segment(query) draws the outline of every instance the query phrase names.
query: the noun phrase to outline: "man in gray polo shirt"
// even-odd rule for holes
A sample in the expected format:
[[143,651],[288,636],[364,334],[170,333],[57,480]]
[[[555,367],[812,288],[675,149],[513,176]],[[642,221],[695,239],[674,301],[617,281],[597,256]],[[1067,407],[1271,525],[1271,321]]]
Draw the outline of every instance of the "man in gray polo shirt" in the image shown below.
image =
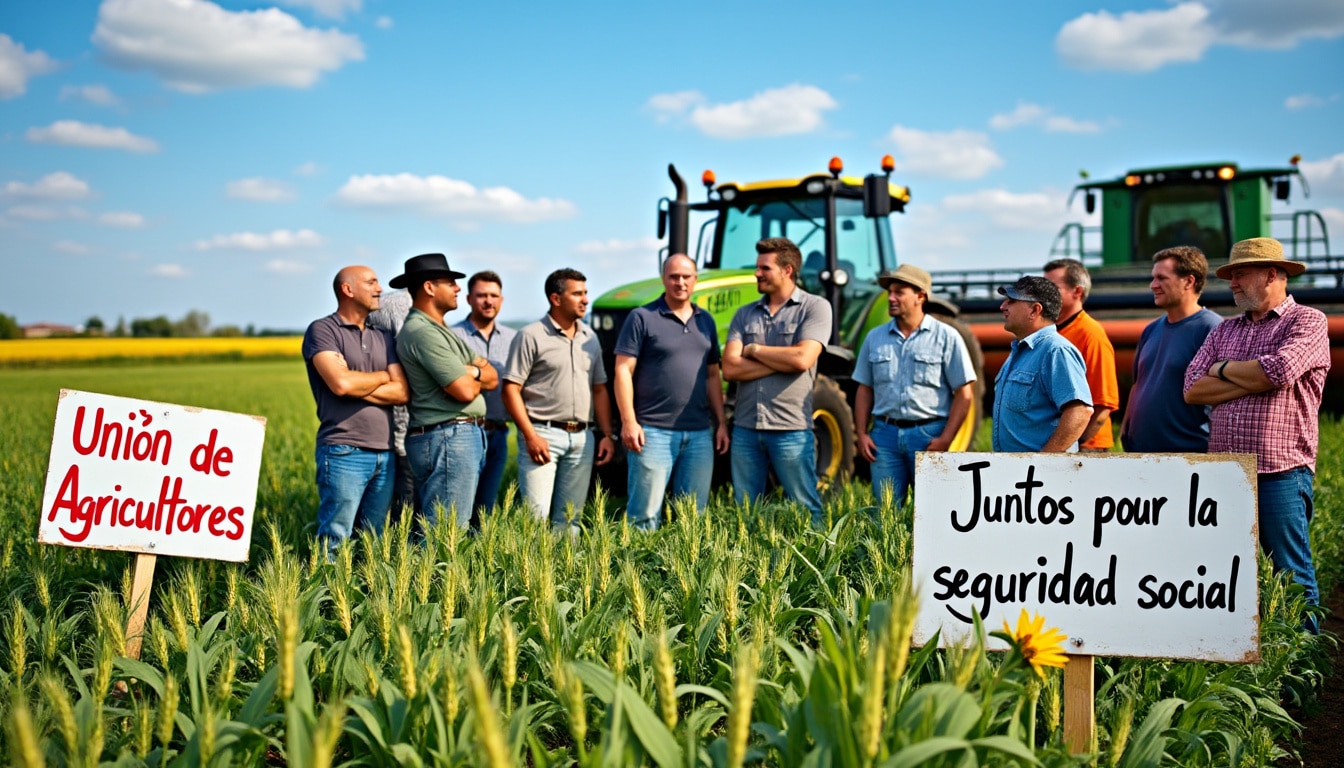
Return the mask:
[[627,516],[633,526],[652,531],[660,525],[665,493],[670,484],[672,496],[694,495],[698,512],[706,508],[712,479],[715,447],[720,454],[727,453],[730,437],[724,417],[717,328],[712,315],[690,302],[697,278],[695,262],[682,253],[665,260],[661,277],[666,291],[658,300],[634,310],[626,319],[615,347],[614,389],[622,423],[621,436],[628,453]]
[[[516,331],[496,321],[502,302],[502,280],[493,270],[474,273],[468,280],[468,303],[471,308],[468,317],[450,327],[474,354],[487,358],[497,371],[503,371],[509,350]],[[509,427],[502,397],[503,387],[498,387],[484,393],[486,416],[484,427],[487,437],[485,464],[479,480],[474,504],[477,515],[487,513],[494,509],[508,457]]]
[[[873,492],[880,497],[884,483],[891,487],[895,504],[903,504],[913,484],[915,454],[920,451],[946,452],[969,413],[974,396],[975,372],[966,346],[958,331],[925,312],[925,304],[931,291],[930,273],[908,263],[878,277],[879,285],[887,291],[891,322],[870,332],[863,341],[853,376],[858,385],[855,401],[855,429],[861,454],[870,462]],[[871,415],[873,429],[868,432]]]
[[407,402],[407,383],[389,332],[365,326],[367,315],[379,306],[381,290],[374,271],[361,265],[342,268],[332,283],[339,304],[335,313],[312,322],[304,335],[302,352],[320,423],[316,444],[316,479],[319,498],[317,534],[329,558],[342,541],[350,537],[356,528],[367,528],[379,534],[384,526],[393,490],[392,407]]
[[[542,319],[521,329],[511,345],[504,380],[504,404],[520,433],[518,467],[520,491],[538,517],[549,516],[554,531],[577,531],[575,524],[581,514],[596,453],[598,465],[607,463],[614,456],[615,444],[611,430],[610,405],[600,345],[594,332],[581,321],[588,306],[586,277],[574,269],[559,269],[549,275],[544,286],[551,308]],[[601,434],[595,449],[590,431],[595,413]]]
[[405,443],[409,464],[417,485],[422,524],[427,528],[437,522],[439,509],[454,515],[455,523],[464,530],[469,525],[478,481],[485,457],[485,434],[481,428],[486,412],[482,392],[498,386],[498,373],[485,357],[474,355],[460,338],[445,326],[444,315],[457,307],[458,280],[464,274],[451,270],[444,254],[420,254],[406,261],[404,273],[389,282],[395,288],[406,287],[412,296],[412,307],[397,339],[397,348],[410,384],[409,424]]
[[739,382],[734,413],[731,458],[733,483],[739,503],[763,496],[769,470],[773,469],[786,494],[810,511],[815,526],[823,523],[822,503],[816,487],[815,442],[812,430],[812,393],[818,359],[832,333],[832,309],[824,299],[801,290],[796,283],[802,257],[796,245],[786,238],[767,238],[757,243],[756,282],[761,299],[739,309],[731,322],[723,357],[724,378]]

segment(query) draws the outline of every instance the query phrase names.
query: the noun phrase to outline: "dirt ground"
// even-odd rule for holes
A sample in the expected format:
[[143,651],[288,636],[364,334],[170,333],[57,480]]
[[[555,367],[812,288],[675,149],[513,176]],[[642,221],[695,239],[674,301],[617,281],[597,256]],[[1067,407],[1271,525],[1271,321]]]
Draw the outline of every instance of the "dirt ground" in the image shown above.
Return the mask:
[[[1329,613],[1323,628],[1342,638],[1341,646],[1335,649],[1332,675],[1326,681],[1318,709],[1304,720],[1305,729],[1298,747],[1304,768],[1339,768],[1344,765],[1344,590],[1338,590],[1328,603]],[[1294,762],[1284,761],[1281,765],[1294,765]]]

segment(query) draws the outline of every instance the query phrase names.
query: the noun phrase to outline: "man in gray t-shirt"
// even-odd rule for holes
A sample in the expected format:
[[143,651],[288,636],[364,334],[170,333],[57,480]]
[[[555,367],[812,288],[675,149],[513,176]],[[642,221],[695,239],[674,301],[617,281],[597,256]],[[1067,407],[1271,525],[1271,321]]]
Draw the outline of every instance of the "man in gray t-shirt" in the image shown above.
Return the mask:
[[[391,508],[392,512],[391,519],[395,522],[405,507],[417,508],[414,483],[406,457],[405,440],[409,419],[407,405],[398,405],[393,407],[395,465],[394,486]],[[385,292],[381,298],[379,307],[368,315],[367,322],[370,327],[382,329],[391,333],[394,338],[399,334],[412,305],[410,293],[403,289]]]
[[302,351],[320,422],[315,455],[317,488],[319,500],[317,534],[330,558],[335,549],[358,528],[368,528],[379,534],[384,527],[393,490],[392,429],[391,406],[406,403],[409,390],[390,333],[365,325],[368,314],[380,305],[381,290],[374,271],[361,265],[343,268],[332,283],[339,304],[335,313],[314,321],[305,332]]
[[786,494],[810,511],[814,525],[823,523],[822,503],[816,487],[815,442],[812,430],[812,390],[816,375],[816,364],[832,333],[832,309],[824,299],[799,289],[796,278],[801,267],[801,254],[796,245],[786,238],[767,238],[757,243],[756,281],[763,298],[739,309],[731,322],[723,357],[723,373],[726,380],[739,382],[734,413],[731,458],[733,483],[739,503],[763,496],[769,470],[773,469]]

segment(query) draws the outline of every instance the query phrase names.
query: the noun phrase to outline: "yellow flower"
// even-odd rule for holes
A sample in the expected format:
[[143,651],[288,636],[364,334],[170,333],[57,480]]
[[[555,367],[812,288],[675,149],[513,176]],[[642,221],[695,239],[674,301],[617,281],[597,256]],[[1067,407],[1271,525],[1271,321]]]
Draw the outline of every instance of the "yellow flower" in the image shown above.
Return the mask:
[[1062,645],[1067,636],[1056,628],[1044,629],[1045,619],[1040,614],[1029,615],[1027,609],[1022,609],[1015,632],[1005,620],[1004,624],[1004,632],[1011,636],[1023,657],[1035,670],[1038,675],[1043,676],[1043,666],[1063,667],[1067,661]]

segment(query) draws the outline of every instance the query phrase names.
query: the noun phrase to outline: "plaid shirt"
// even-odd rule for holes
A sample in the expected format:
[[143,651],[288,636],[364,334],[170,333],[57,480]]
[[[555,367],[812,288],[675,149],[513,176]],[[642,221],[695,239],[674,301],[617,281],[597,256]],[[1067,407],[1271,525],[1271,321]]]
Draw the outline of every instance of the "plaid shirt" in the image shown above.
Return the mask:
[[1291,296],[1256,322],[1247,313],[1228,319],[1213,329],[1187,368],[1183,387],[1187,392],[1208,370],[1218,360],[1257,360],[1275,388],[1266,392],[1249,394],[1212,407],[1210,418],[1209,452],[1255,453],[1259,474],[1275,473],[1306,466],[1314,472],[1318,443],[1318,413],[1331,360],[1326,317],[1321,311],[1298,304]]

